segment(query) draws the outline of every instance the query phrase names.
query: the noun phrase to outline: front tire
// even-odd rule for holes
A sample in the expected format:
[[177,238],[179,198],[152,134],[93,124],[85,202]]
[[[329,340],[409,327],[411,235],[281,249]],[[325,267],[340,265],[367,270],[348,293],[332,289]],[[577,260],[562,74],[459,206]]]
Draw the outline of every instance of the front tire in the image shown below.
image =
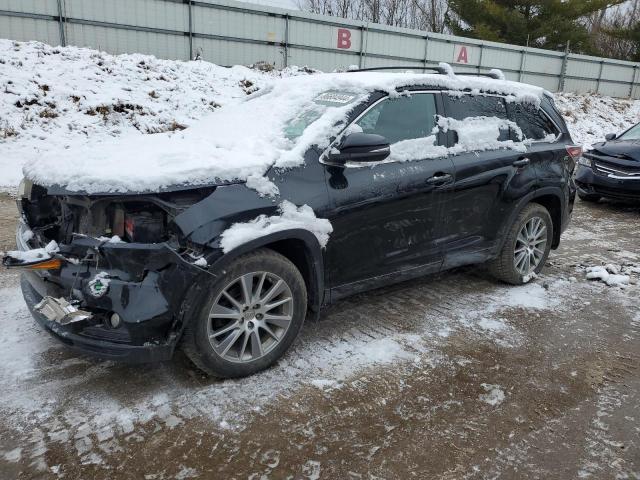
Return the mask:
[[267,249],[261,249],[237,258],[212,284],[204,296],[201,307],[195,317],[190,319],[185,331],[182,343],[183,350],[196,366],[209,375],[224,378],[247,376],[267,368],[277,361],[286,351],[296,338],[304,321],[307,305],[307,293],[303,277],[293,263],[277,252]]
[[520,285],[527,283],[539,273],[544,266],[549,255],[553,239],[553,222],[547,209],[538,203],[531,203],[520,212],[509,231],[501,252],[497,258],[489,262],[488,266],[491,274],[498,279],[509,284]]

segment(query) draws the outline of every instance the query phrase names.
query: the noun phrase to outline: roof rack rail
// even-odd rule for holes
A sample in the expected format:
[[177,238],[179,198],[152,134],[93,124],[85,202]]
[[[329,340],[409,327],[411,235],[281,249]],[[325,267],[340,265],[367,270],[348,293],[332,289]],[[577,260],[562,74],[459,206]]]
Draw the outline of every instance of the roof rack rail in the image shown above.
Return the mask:
[[[420,70],[424,71],[427,70],[436,72],[436,73],[445,75],[448,73],[446,68],[438,66],[382,66],[380,67],[375,67],[361,68],[350,70],[346,70],[346,73],[357,72],[382,71],[383,70],[397,70],[401,69],[408,70]],[[502,72],[495,70],[488,72],[452,72],[456,75],[466,75],[487,77],[498,80],[502,79]]]
[[347,73],[356,72],[380,71],[383,70],[396,70],[400,69],[409,70],[427,70],[434,71],[440,74],[447,74],[446,69],[438,66],[434,66],[430,67],[428,66],[382,66],[380,67],[375,67],[361,68],[350,70],[346,70]]

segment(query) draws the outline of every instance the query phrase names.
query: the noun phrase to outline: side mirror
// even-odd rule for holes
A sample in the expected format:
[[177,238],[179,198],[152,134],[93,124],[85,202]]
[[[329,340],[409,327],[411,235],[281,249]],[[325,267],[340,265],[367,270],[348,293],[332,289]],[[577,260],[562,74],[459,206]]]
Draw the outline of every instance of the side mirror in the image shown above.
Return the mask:
[[338,152],[329,154],[329,159],[336,162],[343,163],[348,161],[355,162],[376,162],[386,159],[390,154],[390,145],[387,139],[381,135],[356,132],[348,135],[344,137],[338,148]]
[[605,135],[605,140],[608,141],[613,140],[617,138],[617,134],[615,133],[610,133]]

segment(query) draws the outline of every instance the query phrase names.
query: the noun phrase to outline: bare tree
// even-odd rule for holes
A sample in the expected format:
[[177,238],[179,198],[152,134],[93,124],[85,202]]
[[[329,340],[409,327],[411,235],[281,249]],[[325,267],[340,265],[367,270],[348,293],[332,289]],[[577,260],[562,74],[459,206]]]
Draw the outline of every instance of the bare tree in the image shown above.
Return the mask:
[[314,13],[330,15],[346,18],[401,27],[411,28],[441,33],[445,31],[445,19],[448,12],[448,0],[298,0],[299,9]]
[[630,0],[619,6],[599,11],[587,18],[586,22],[592,36],[594,44],[599,51],[605,56],[610,57],[630,60],[634,60],[637,53],[637,47],[636,43],[623,35],[612,35],[611,32],[632,31],[640,22],[640,0]]

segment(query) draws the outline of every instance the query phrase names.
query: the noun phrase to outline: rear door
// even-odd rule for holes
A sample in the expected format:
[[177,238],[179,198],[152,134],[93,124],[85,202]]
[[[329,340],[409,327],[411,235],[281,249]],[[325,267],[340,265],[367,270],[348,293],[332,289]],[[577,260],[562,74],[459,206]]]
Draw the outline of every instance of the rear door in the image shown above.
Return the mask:
[[492,95],[443,95],[446,119],[440,121],[450,126],[448,136],[449,145],[462,152],[452,156],[456,179],[445,219],[445,255],[444,268],[483,261],[492,253],[499,239],[500,227],[515,207],[518,200],[536,186],[536,172],[532,165],[525,147],[514,144],[515,130],[510,120],[504,98]]
[[329,217],[334,230],[327,248],[328,272],[334,298],[390,281],[392,277],[410,277],[439,269],[442,261],[441,235],[444,200],[453,183],[453,162],[445,155],[435,155],[438,151],[442,154],[444,135],[432,133],[436,125],[436,116],[442,109],[440,93],[414,92],[410,95],[392,99],[385,98],[373,105],[354,122],[356,130],[383,135],[391,144],[392,155],[384,162],[339,166],[326,166],[328,190],[332,205],[332,211]]
[[544,110],[528,103],[512,103],[507,105],[509,116],[521,130],[523,138],[529,141],[527,156],[536,171],[539,186],[551,186],[565,188],[568,177],[573,172],[573,166],[568,170],[569,163],[566,158],[567,156],[566,145],[558,141],[561,134],[560,128],[555,124]]

